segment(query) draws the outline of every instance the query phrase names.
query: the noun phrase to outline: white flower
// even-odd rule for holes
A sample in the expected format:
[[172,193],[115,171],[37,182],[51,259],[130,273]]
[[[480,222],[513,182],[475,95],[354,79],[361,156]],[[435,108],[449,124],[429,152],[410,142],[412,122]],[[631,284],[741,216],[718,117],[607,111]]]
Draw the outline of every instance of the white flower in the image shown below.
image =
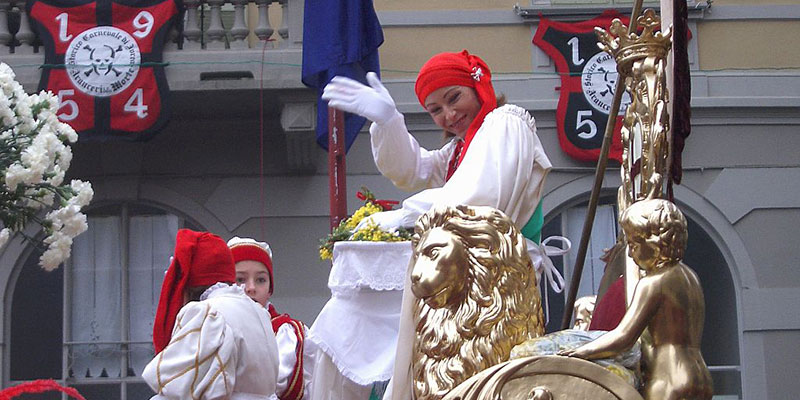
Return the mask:
[[17,187],[21,182],[29,180],[28,176],[31,174],[31,171],[18,164],[13,164],[8,167],[5,176],[5,183],[10,191],[15,191]]
[[65,123],[59,123],[58,128],[59,135],[62,139],[66,139],[69,143],[73,143],[77,141],[78,136],[74,129],[69,125]]
[[53,176],[45,180],[45,182],[53,186],[60,186],[63,182],[65,174],[65,171],[56,165],[52,170]]
[[71,237],[75,237],[87,230],[88,226],[86,220],[86,216],[80,212],[80,206],[73,204],[69,204],[64,207],[51,212],[47,214],[46,219],[52,222],[53,230],[58,231]]
[[65,172],[69,168],[73,155],[70,147],[66,146],[62,146],[64,147],[59,151],[57,155],[56,166]]
[[40,258],[40,264],[45,270],[50,271],[55,269],[71,255],[71,246],[73,241],[71,237],[61,232],[54,232],[53,234],[45,239],[45,243],[49,245],[47,250],[44,252]]
[[[89,183],[75,180],[64,186],[64,178],[72,159],[72,152],[68,144],[77,140],[78,136],[72,127],[59,121],[56,113],[59,105],[57,97],[49,92],[28,95],[14,78],[14,73],[6,64],[0,63],[0,151],[4,156],[0,160],[0,223],[10,226],[23,228],[26,223],[39,220],[33,217],[43,209],[50,210],[45,216],[44,230],[48,234],[43,241],[47,248],[40,258],[40,265],[47,270],[55,269],[70,256],[73,238],[87,230],[87,217],[80,210],[91,202],[94,193]],[[9,227],[0,231],[0,246],[5,243],[13,232]],[[62,207],[53,209],[53,204]]]
[[71,187],[77,194],[68,200],[69,204],[74,204],[80,207],[83,207],[89,204],[94,194],[91,184],[88,182],[84,182],[80,180],[71,180]]
[[27,168],[29,172],[25,174],[26,179],[23,181],[27,184],[35,184],[41,182],[43,178],[43,175],[50,165],[47,155],[46,149],[36,143],[36,139],[33,143],[23,151],[21,157],[21,163]]

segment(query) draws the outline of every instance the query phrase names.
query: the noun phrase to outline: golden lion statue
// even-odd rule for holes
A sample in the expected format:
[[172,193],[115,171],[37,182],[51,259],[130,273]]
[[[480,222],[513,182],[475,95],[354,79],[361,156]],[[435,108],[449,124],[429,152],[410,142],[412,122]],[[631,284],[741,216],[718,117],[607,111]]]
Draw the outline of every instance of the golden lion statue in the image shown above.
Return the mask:
[[544,331],[544,322],[534,269],[527,253],[524,238],[508,217],[499,210],[489,207],[436,207],[424,215],[417,222],[413,239],[414,257],[411,275],[411,289],[417,299],[414,313],[415,331],[413,369],[415,399],[421,400],[440,399],[460,383],[483,370],[508,359],[511,348],[529,338],[541,336]]

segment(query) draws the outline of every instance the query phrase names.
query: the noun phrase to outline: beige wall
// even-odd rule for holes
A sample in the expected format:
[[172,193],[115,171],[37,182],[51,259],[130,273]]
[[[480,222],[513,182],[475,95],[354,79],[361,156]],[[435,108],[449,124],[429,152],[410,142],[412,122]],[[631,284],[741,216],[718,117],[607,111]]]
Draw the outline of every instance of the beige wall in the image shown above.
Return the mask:
[[376,10],[380,11],[401,10],[457,10],[480,9],[506,9],[510,10],[519,1],[515,0],[375,0],[373,4]]
[[380,48],[381,68],[385,77],[390,78],[415,77],[418,70],[431,56],[440,52],[449,51],[453,52],[465,49],[483,58],[491,68],[494,73],[531,72],[531,61],[532,35],[529,25],[518,25],[514,26],[481,26],[384,28],[385,42]]
[[745,69],[752,68],[800,68],[800,36],[800,24],[796,21],[709,21],[698,24],[699,67],[703,70],[709,70],[739,68]]

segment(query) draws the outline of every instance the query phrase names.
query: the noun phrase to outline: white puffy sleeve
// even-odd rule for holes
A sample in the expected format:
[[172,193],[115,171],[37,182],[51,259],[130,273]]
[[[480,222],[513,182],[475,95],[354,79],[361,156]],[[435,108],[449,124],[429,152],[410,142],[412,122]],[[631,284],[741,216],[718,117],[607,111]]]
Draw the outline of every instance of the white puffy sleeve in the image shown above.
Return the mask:
[[291,325],[287,323],[280,326],[275,334],[278,348],[279,358],[279,363],[277,387],[277,393],[284,393],[289,385],[289,380],[292,376],[298,360],[296,356],[298,339],[294,329]]
[[490,206],[505,212],[521,229],[533,214],[540,200],[546,175],[552,167],[537,136],[534,120],[524,109],[513,105],[506,105],[489,113],[470,145],[461,164],[451,178],[441,187],[424,190],[406,199],[399,210],[389,212],[399,214],[392,220],[401,221],[401,226],[412,227],[420,215],[426,212],[434,205],[453,205]]
[[182,308],[177,317],[171,340],[167,347],[152,360],[144,369],[142,377],[156,393],[155,399],[165,399],[176,400],[189,398],[206,400],[223,399],[229,398],[235,385],[235,371],[239,344],[232,329],[225,321],[222,315],[206,302],[191,302]]
[[438,150],[430,151],[422,148],[414,137],[408,132],[402,114],[397,113],[393,118],[383,124],[373,123],[370,128],[370,134],[373,157],[377,167],[381,174],[388,178],[401,190],[411,191],[440,186],[444,183],[447,170],[447,165],[455,146],[452,141]]

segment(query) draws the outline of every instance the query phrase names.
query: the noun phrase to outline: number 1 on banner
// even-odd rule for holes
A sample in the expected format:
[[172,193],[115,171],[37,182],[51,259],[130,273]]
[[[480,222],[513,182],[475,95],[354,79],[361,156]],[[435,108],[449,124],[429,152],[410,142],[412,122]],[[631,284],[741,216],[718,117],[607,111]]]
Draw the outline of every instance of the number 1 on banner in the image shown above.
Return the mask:
[[137,88],[134,92],[132,96],[128,99],[123,108],[124,112],[135,112],[138,118],[143,119],[149,114],[147,112],[148,106],[143,103],[143,91],[141,88]]
[[578,37],[573,37],[567,42],[570,46],[572,51],[572,61],[573,65],[577,66],[583,64],[585,60],[580,56],[579,50],[579,41]]
[[55,17],[59,24],[59,40],[62,42],[67,42],[74,36],[70,34],[67,34],[68,20],[68,13],[62,13]]

